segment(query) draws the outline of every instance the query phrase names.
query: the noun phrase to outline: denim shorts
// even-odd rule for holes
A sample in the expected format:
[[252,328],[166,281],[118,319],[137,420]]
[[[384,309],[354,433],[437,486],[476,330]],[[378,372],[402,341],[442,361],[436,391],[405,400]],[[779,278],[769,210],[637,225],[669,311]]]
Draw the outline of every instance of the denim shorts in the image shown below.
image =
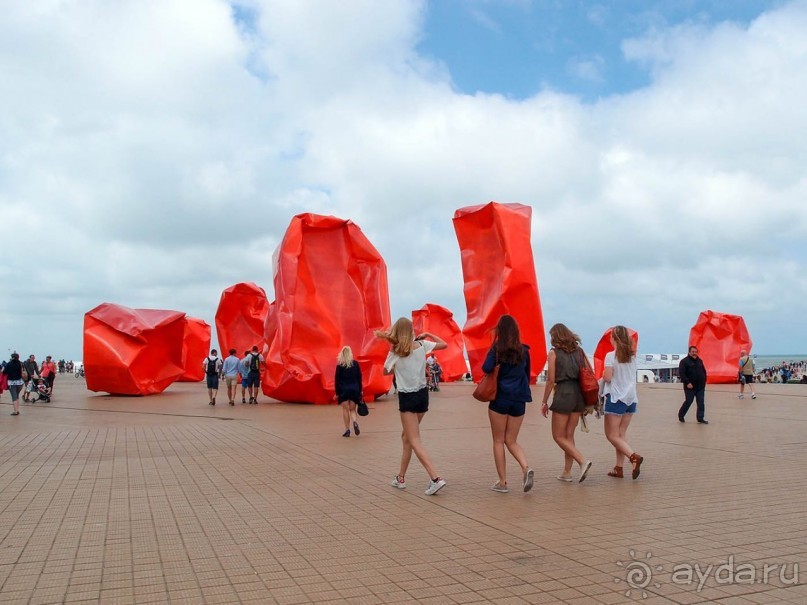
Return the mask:
[[218,375],[214,374],[213,375],[207,374],[206,379],[207,389],[218,389],[219,385],[219,379]]
[[637,410],[637,401],[629,405],[621,401],[612,402],[611,399],[610,394],[606,395],[604,409],[604,413],[621,416],[627,414],[634,414]]

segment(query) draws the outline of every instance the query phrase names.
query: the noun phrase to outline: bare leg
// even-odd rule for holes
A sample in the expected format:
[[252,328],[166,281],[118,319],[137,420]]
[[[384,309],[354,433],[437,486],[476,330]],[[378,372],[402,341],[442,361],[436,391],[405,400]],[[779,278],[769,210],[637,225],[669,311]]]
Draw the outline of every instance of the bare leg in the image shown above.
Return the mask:
[[403,429],[404,443],[404,450],[401,462],[401,466],[399,476],[403,478],[408,467],[409,461],[413,452],[429,475],[430,479],[434,479],[438,476],[435,469],[432,464],[429,456],[421,440],[419,426],[423,416],[422,413],[415,414],[410,412],[400,412]]
[[522,448],[517,442],[518,435],[525,416],[516,417],[508,416],[505,434],[505,445],[510,453],[518,463],[521,468],[522,474],[528,470],[529,466],[526,457]]
[[607,439],[614,447],[616,451],[616,466],[622,467],[624,463],[624,458],[629,457],[634,453],[631,447],[625,440],[625,435],[633,415],[628,413],[621,416],[610,414],[606,414],[604,419],[605,427],[605,435]]
[[572,467],[572,462],[575,461],[581,466],[586,462],[583,456],[577,449],[574,442],[574,432],[577,426],[580,414],[579,413],[563,414],[552,412],[552,434],[555,441],[561,448],[564,452],[564,476],[570,476]]
[[357,411],[357,406],[356,402],[350,401],[346,403],[348,403],[350,420],[357,423],[358,419],[356,409]]
[[345,431],[349,432],[350,426],[350,413],[348,405],[348,402],[344,402],[340,405],[342,414]]
[[493,453],[494,461],[498,477],[498,483],[503,486],[506,484],[505,436],[508,419],[507,415],[497,413],[491,410],[488,410],[493,442]]

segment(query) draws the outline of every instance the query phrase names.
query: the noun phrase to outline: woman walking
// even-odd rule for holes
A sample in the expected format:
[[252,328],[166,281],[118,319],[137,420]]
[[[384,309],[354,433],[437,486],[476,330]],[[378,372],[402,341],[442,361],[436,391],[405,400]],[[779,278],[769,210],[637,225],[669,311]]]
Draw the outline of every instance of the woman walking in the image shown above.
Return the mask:
[[412,322],[404,317],[398,319],[389,331],[375,331],[375,336],[390,342],[391,348],[384,365],[384,374],[394,374],[398,391],[399,409],[402,426],[402,441],[403,449],[399,471],[390,484],[399,489],[406,488],[405,477],[413,452],[429,475],[430,481],[425,493],[430,496],[435,494],[447,484],[438,474],[421,440],[419,426],[424,414],[428,411],[429,397],[425,372],[426,356],[433,351],[444,349],[448,346],[444,340],[428,332],[424,332],[415,340]]
[[3,373],[8,377],[8,387],[12,401],[13,407],[12,415],[19,415],[19,396],[24,386],[24,381],[22,376],[23,366],[19,359],[19,354],[15,352],[11,354],[11,360],[6,363]]
[[634,346],[626,327],[620,325],[613,328],[610,337],[615,350],[607,353],[604,362],[605,401],[604,412],[605,435],[616,451],[616,465],[607,475],[622,479],[624,458],[627,456],[632,465],[632,479],[639,477],[643,457],[634,452],[625,439],[626,433],[637,407],[638,401],[636,383],[636,371],[637,367]]
[[[548,374],[542,401],[542,414],[546,418],[552,410],[552,435],[554,440],[564,452],[564,466],[562,474],[557,477],[561,481],[569,482],[573,481],[571,474],[573,462],[577,462],[581,469],[578,482],[584,481],[592,464],[576,447],[574,436],[581,414],[585,409],[585,404],[579,384],[579,369],[584,361],[581,357],[585,354],[579,346],[580,338],[563,324],[555,324],[549,331],[552,348],[548,355]],[[554,389],[554,393],[551,406],[547,402]]]
[[494,491],[504,493],[509,491],[506,475],[505,447],[520,465],[523,479],[522,486],[525,493],[533,488],[534,472],[529,466],[523,450],[517,441],[526,410],[526,402],[532,401],[529,384],[530,372],[529,347],[521,342],[518,324],[512,316],[506,314],[501,316],[496,328],[494,341],[482,366],[482,371],[487,374],[493,371],[496,365],[499,365],[496,398],[489,403],[488,414],[492,433],[494,462],[499,480],[490,488]]
[[335,391],[339,405],[343,404],[342,413],[345,430],[342,437],[350,437],[350,425],[351,419],[354,432],[356,436],[360,435],[360,429],[357,421],[356,408],[362,397],[362,374],[358,364],[353,358],[351,346],[344,346],[341,350],[337,360],[337,364],[335,372]]

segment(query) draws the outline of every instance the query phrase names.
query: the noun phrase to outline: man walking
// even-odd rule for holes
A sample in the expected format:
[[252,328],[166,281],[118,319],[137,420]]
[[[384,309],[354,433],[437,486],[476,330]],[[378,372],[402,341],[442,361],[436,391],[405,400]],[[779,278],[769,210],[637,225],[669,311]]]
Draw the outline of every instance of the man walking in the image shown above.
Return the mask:
[[249,371],[248,378],[248,383],[250,395],[250,404],[258,404],[257,398],[260,382],[261,372],[264,362],[264,358],[260,354],[257,346],[253,346],[250,354],[248,357],[249,361],[248,362]]
[[229,356],[223,361],[221,372],[225,380],[226,384],[229,405],[234,406],[234,402],[236,395],[240,361],[236,354],[236,349],[229,349]]
[[209,395],[209,405],[215,406],[216,402],[216,398],[222,367],[222,363],[217,354],[217,350],[212,349],[210,354],[202,363],[205,370],[207,387]]
[[246,404],[246,393],[249,386],[249,373],[250,351],[248,350],[244,352],[244,356],[239,363],[239,372],[241,377],[242,393],[242,404]]
[[694,399],[696,403],[696,414],[697,422],[701,424],[708,424],[704,417],[705,413],[704,397],[707,374],[704,364],[698,355],[698,348],[690,345],[687,356],[682,359],[679,364],[679,375],[684,387],[685,399],[678,413],[679,422],[685,422],[685,417]]
[[755,368],[753,360],[745,349],[742,349],[739,361],[739,376],[740,390],[738,396],[739,399],[743,399],[745,385],[748,385],[750,390],[752,399],[756,399],[756,395],[754,391],[753,385],[755,373]]

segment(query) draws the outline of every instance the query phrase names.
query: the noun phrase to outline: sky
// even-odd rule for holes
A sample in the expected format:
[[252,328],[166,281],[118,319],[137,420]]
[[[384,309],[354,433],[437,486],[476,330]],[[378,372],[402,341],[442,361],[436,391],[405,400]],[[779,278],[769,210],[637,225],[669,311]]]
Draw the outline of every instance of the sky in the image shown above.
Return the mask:
[[710,309],[744,316],[758,354],[806,353],[807,143],[807,1],[693,0],[586,2],[579,0],[342,0],[115,0],[0,1],[0,211],[4,252],[0,270],[0,358],[10,351],[81,359],[83,314],[104,301],[132,307],[180,310],[212,324],[222,290],[238,282],[256,282],[273,298],[272,255],[293,216],[304,211],[350,218],[387,261],[393,319],[430,302],[447,306],[462,326],[465,316],[460,255],[451,219],[458,208],[494,201],[532,206],[532,247],[546,328],[561,321],[577,332],[590,350],[609,326],[622,323],[640,331],[640,352],[682,352],[700,311]]

